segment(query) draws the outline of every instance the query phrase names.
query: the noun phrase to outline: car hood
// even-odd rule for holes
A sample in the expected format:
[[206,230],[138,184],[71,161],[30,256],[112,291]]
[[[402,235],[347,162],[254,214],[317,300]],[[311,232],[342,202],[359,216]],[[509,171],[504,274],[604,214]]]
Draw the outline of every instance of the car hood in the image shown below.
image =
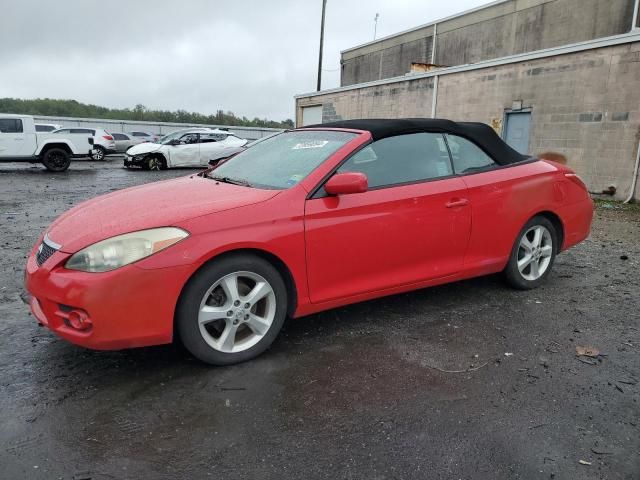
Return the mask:
[[193,175],[193,176],[153,183],[123,190],[100,196],[80,204],[58,217],[49,228],[47,233],[50,240],[60,245],[63,252],[72,253],[101,240],[121,234],[150,228],[166,226],[179,226],[180,222],[196,217],[262,202],[274,197],[280,191],[256,189],[223,183]]
[[146,142],[140,143],[131,147],[127,150],[127,154],[132,156],[144,154],[154,152],[160,149],[162,146],[161,144]]

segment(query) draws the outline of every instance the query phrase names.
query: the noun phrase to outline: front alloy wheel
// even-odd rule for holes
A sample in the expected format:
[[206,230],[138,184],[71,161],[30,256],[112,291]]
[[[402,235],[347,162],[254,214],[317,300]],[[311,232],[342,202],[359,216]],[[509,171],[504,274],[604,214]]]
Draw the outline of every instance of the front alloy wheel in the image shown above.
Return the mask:
[[163,166],[162,161],[159,157],[155,156],[151,156],[153,157],[149,157],[146,161],[146,166],[148,170],[157,171],[161,170]]
[[200,332],[204,340],[215,350],[226,353],[234,353],[246,350],[258,343],[268,331],[274,320],[276,309],[275,295],[273,289],[267,280],[255,273],[245,271],[231,273],[214,283],[203,296],[198,317],[198,321]]
[[226,365],[241,362],[257,356],[269,347],[280,331],[287,313],[287,290],[281,275],[275,267],[264,259],[252,255],[234,254],[211,262],[200,269],[186,285],[180,298],[176,312],[176,326],[182,342],[192,354],[204,362],[216,365]]

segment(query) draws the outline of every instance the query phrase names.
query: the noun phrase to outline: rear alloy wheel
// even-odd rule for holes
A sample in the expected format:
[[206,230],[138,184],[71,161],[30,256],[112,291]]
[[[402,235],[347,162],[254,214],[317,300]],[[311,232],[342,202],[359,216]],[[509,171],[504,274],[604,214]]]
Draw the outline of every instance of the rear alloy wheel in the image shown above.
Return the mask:
[[278,271],[270,264],[259,257],[247,256],[233,256],[207,265],[189,282],[179,302],[176,320],[181,339],[188,350],[195,356],[204,362],[216,365],[226,365],[244,361],[259,355],[273,342],[280,330],[286,316],[287,294],[285,285]]
[[51,148],[43,154],[42,161],[43,165],[50,171],[55,172],[61,172],[66,170],[69,168],[71,161],[68,152],[60,148]]
[[94,146],[94,148],[92,152],[91,158],[96,161],[101,161],[105,159],[106,153],[105,149],[103,147],[99,146]]
[[530,289],[539,286],[550,272],[557,252],[557,234],[553,225],[546,217],[538,216],[530,220],[521,231],[513,248],[509,262],[505,271],[507,281],[516,288],[523,289]]

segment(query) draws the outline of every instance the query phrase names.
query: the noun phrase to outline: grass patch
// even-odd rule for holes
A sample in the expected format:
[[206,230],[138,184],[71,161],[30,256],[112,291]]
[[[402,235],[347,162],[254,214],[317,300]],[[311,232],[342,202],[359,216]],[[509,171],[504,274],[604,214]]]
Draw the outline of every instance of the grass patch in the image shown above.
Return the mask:
[[640,212],[640,203],[629,203],[625,204],[620,201],[613,200],[597,199],[593,199],[597,209],[608,210],[615,210],[635,212]]

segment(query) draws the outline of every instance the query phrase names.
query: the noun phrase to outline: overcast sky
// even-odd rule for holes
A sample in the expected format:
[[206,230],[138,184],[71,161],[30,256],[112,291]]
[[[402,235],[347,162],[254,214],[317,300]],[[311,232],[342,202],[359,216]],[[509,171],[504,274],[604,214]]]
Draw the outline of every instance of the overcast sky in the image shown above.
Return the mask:
[[[221,109],[252,118],[256,116],[277,120],[294,117],[293,95],[315,90],[321,7],[322,0],[239,0],[229,1],[199,0],[56,0],[22,0],[2,2],[0,18],[0,97],[34,98],[39,97],[64,98],[111,107],[134,107],[138,102],[155,109],[182,109],[209,114]],[[374,16],[379,13],[378,38],[487,3],[482,0],[328,0],[326,20],[323,89],[339,86],[339,51],[373,40]]]

